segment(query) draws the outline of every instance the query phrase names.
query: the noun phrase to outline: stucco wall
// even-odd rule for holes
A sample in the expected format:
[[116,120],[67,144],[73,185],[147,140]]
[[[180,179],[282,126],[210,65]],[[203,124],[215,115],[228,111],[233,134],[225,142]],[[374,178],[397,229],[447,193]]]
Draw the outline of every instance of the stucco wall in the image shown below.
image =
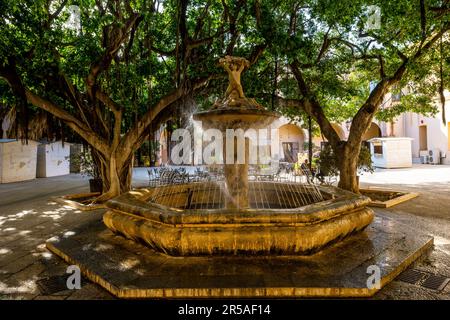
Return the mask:
[[[308,134],[307,130],[301,128],[301,124],[297,123],[290,122],[288,118],[284,117],[279,117],[281,118],[275,120],[271,125],[271,129],[278,129],[278,142],[272,141],[271,146],[271,153],[274,158],[283,159],[284,157],[283,145],[281,144],[284,142],[294,142],[298,143],[298,152],[302,152],[304,143],[308,140]],[[271,139],[276,139],[276,137],[271,137]]]
[[70,163],[69,159],[70,153],[70,143],[64,143],[64,147],[61,141],[52,143],[46,144],[42,144],[38,146],[37,169],[37,177],[49,177],[56,176],[65,175],[70,173]]
[[24,144],[20,141],[8,141],[6,142],[0,142],[0,183],[5,183],[29,180],[36,178],[37,143],[37,142],[29,140],[28,144]]
[[[405,138],[401,138],[397,139],[393,138],[388,138],[386,139],[375,139],[371,140],[370,148],[372,156],[373,166],[381,168],[406,168],[412,166],[411,145],[411,139]],[[381,142],[383,151],[381,155],[375,154],[374,151],[374,142]]]
[[442,115],[440,111],[435,117],[425,117],[425,116],[413,113],[405,113],[401,118],[405,128],[405,135],[414,139],[412,143],[412,158],[419,158],[420,144],[420,126],[426,126],[427,134],[427,150],[431,150],[438,149],[441,153],[443,164],[450,164],[450,158],[448,144],[448,123],[450,119],[450,108],[447,103],[446,112],[447,116],[447,127],[442,121]]

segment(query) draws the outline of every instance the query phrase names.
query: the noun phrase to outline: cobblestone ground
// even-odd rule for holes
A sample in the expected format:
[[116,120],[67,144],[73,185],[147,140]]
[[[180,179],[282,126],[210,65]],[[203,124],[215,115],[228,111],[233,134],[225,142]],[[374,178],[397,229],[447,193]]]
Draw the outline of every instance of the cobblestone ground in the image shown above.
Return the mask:
[[66,276],[67,265],[45,248],[45,240],[53,236],[60,235],[71,230],[75,226],[96,219],[101,219],[101,210],[84,212],[62,206],[50,200],[52,196],[70,194],[88,191],[88,182],[77,175],[70,175],[61,177],[37,179],[32,181],[0,185],[0,299],[108,299],[112,298],[106,291],[94,284],[84,281],[81,290],[68,290],[46,295],[49,290],[41,289],[39,280],[55,276]]
[[[64,195],[87,191],[87,180],[77,175],[70,175],[60,177],[41,179],[25,182],[0,185],[0,299],[30,299],[51,300],[74,299],[113,299],[113,297],[100,287],[83,278],[81,290],[63,290],[56,292],[47,280],[67,276],[66,272],[67,264],[46,250],[44,243],[49,238],[71,232],[74,227],[92,220],[101,219],[102,210],[84,212],[59,205],[51,200],[51,196]],[[366,187],[377,187],[420,192],[420,197],[388,209],[383,209],[398,220],[413,226],[435,237],[435,248],[411,267],[425,272],[450,277],[450,205],[449,201],[450,187],[450,166],[425,167],[417,166],[412,169],[394,170],[390,171],[378,170],[374,175],[361,177],[362,185]],[[376,294],[375,299],[450,299],[450,284],[439,292],[399,281],[393,281]],[[146,185],[145,169],[137,170],[134,180],[135,185]],[[397,184],[387,184],[394,180]]]

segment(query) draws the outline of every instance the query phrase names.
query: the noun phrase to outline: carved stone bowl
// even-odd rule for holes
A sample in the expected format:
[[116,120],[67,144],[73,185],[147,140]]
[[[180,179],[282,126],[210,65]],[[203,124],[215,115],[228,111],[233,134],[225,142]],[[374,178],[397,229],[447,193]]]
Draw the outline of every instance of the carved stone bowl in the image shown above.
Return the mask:
[[[103,215],[103,221],[109,229],[126,237],[145,244],[156,250],[172,256],[207,255],[305,255],[313,253],[356,232],[361,231],[372,222],[374,215],[372,210],[366,206],[370,203],[370,198],[333,187],[318,186],[325,200],[296,208],[264,209],[249,208],[245,209],[232,209],[220,208],[200,209],[184,208],[181,204],[185,202],[185,197],[194,196],[188,192],[193,189],[193,183],[141,189],[129,192],[107,202],[108,211]],[[158,203],[152,203],[148,201],[156,191],[161,193],[161,188],[171,188],[171,195],[177,194],[180,205],[166,206],[163,199]],[[208,201],[212,201],[207,196],[193,195],[205,203],[203,207],[208,208]],[[272,183],[253,182],[263,184],[258,188],[264,188],[269,196]]]

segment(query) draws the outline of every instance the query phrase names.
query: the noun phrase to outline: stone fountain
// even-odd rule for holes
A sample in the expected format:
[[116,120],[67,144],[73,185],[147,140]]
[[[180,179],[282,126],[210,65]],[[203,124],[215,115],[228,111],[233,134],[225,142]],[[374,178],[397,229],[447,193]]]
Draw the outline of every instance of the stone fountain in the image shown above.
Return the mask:
[[[373,211],[365,206],[370,202],[369,198],[332,187],[324,187],[296,182],[270,181],[249,181],[249,142],[246,138],[244,163],[223,164],[223,181],[196,182],[162,186],[132,191],[108,202],[109,211],[103,217],[104,224],[114,232],[122,234],[131,239],[142,241],[156,250],[172,255],[275,254],[287,255],[298,254],[309,254],[349,235],[364,229],[373,220]],[[226,56],[219,62],[228,73],[229,83],[224,99],[215,103],[210,110],[194,114],[194,119],[202,122],[204,128],[217,128],[225,134],[225,129],[257,129],[266,127],[279,115],[266,110],[253,99],[245,97],[240,79],[241,72],[250,64],[243,58]],[[232,158],[236,159],[237,151],[234,147]],[[263,204],[258,206],[258,197]],[[224,148],[224,158],[228,157]]]
[[[249,174],[249,143],[245,142],[246,157],[243,163],[222,165],[222,173],[206,179],[171,182],[131,191],[107,202],[107,210],[103,215],[103,223],[92,214],[92,220],[47,242],[47,248],[71,265],[77,265],[85,276],[118,297],[128,298],[294,297],[369,297],[397,276],[433,245],[433,238],[409,227],[406,223],[396,221],[389,212],[378,211],[375,220],[373,211],[367,207],[369,198],[336,188],[315,185],[287,179],[260,180]],[[249,64],[244,58],[226,57],[220,61],[229,76],[230,82],[226,95],[208,111],[193,115],[205,125],[223,130],[227,128],[260,128],[268,125],[278,115],[263,109],[254,99],[245,98],[239,75]],[[379,286],[369,287],[368,271],[379,268]]]

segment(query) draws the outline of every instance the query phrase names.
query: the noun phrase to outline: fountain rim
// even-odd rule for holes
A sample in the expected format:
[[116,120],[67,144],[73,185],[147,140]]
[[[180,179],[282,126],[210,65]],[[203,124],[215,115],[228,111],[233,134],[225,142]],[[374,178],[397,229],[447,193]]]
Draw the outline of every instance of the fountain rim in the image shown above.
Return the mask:
[[106,206],[109,210],[118,211],[133,216],[158,223],[173,225],[194,226],[217,224],[224,226],[240,224],[244,225],[267,224],[301,224],[308,225],[331,219],[336,217],[361,208],[370,203],[370,198],[331,186],[317,186],[322,191],[332,195],[332,199],[325,200],[304,206],[295,208],[275,209],[258,209],[254,208],[238,209],[185,209],[173,208],[158,204],[145,202],[150,196],[152,187],[144,188],[130,191],[120,196],[106,202]]

